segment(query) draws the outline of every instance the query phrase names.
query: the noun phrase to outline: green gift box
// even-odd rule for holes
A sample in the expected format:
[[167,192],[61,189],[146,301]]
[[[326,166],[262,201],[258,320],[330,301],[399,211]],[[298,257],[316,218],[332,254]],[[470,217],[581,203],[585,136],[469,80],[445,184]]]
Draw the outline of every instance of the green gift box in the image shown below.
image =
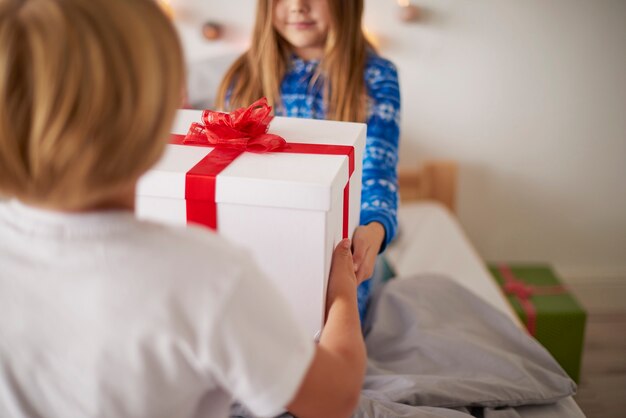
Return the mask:
[[586,317],[586,313],[576,300],[561,283],[548,265],[516,265],[510,266],[502,264],[489,266],[490,271],[507,296],[509,301],[521,320],[526,326],[530,334],[534,336],[554,357],[574,381],[579,382]]

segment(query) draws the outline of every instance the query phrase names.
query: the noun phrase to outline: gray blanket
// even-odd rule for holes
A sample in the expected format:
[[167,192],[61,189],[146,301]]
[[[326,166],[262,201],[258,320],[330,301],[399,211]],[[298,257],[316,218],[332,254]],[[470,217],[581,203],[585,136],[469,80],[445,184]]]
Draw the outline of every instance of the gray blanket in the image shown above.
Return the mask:
[[[420,276],[389,282],[374,299],[371,307],[366,342],[368,353],[368,367],[359,405],[354,414],[354,418],[465,418],[469,417],[500,418],[519,417],[514,407],[552,403],[575,393],[576,386],[545,349],[519,328],[506,316],[469,291],[449,279],[439,276]],[[232,409],[233,417],[251,416],[240,406]]]

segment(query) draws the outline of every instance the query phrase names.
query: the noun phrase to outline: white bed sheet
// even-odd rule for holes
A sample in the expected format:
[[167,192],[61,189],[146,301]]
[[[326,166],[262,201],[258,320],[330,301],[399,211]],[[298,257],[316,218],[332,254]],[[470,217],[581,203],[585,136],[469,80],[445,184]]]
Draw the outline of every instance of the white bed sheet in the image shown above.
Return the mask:
[[[426,273],[434,273],[447,276],[470,290],[509,316],[521,327],[522,325],[495,282],[454,216],[441,205],[433,202],[420,202],[401,205],[398,212],[399,222],[399,232],[397,238],[386,250],[387,259],[399,278]],[[586,417],[571,396],[553,405],[523,407],[517,409],[523,418],[537,418],[560,417],[575,418]]]
[[389,262],[399,277],[403,277],[419,273],[435,273],[445,275],[456,281],[517,321],[517,318],[476,252],[454,217],[441,204],[426,202],[403,205],[399,208],[399,232],[397,238],[385,253]]

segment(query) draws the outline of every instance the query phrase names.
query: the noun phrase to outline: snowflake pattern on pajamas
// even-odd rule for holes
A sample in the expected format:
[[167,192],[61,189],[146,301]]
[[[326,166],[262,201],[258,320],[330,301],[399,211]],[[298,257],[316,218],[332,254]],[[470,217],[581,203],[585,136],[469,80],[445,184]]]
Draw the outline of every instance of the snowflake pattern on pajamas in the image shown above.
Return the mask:
[[[400,113],[400,95],[397,71],[393,63],[371,52],[369,52],[364,75],[368,97],[367,138],[363,161],[362,197],[360,223],[364,225],[374,221],[381,223],[386,233],[381,252],[397,233],[397,208],[398,202],[397,171]],[[286,75],[281,82],[281,105],[276,108],[276,115],[281,116],[320,119],[326,119],[326,111],[323,99],[323,79],[320,75],[314,83],[319,60],[306,61],[293,55]],[[370,286],[367,281],[359,289],[359,310],[363,318],[368,298]]]
[[[363,185],[361,211],[361,225],[376,221],[384,226],[386,233],[384,247],[393,239],[397,230],[397,169],[400,114],[400,97],[397,70],[391,62],[370,52],[364,75],[368,97],[367,138],[363,161]],[[321,119],[326,119],[326,111],[323,100],[323,80],[321,76],[313,83],[319,61],[315,60],[309,61],[293,56],[288,70],[281,84],[281,105],[276,108],[276,115],[281,116]]]

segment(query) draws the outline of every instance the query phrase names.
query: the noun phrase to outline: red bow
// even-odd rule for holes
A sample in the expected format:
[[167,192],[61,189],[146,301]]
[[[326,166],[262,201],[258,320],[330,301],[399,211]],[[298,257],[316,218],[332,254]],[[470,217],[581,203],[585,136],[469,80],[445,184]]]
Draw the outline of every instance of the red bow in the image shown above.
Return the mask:
[[193,123],[182,143],[189,145],[197,144],[231,148],[253,152],[262,153],[273,151],[283,148],[286,144],[285,139],[277,135],[267,133],[269,125],[273,118],[272,107],[268,105],[266,98],[261,98],[246,108],[240,108],[230,113],[218,112],[205,109],[202,114],[203,124]]

